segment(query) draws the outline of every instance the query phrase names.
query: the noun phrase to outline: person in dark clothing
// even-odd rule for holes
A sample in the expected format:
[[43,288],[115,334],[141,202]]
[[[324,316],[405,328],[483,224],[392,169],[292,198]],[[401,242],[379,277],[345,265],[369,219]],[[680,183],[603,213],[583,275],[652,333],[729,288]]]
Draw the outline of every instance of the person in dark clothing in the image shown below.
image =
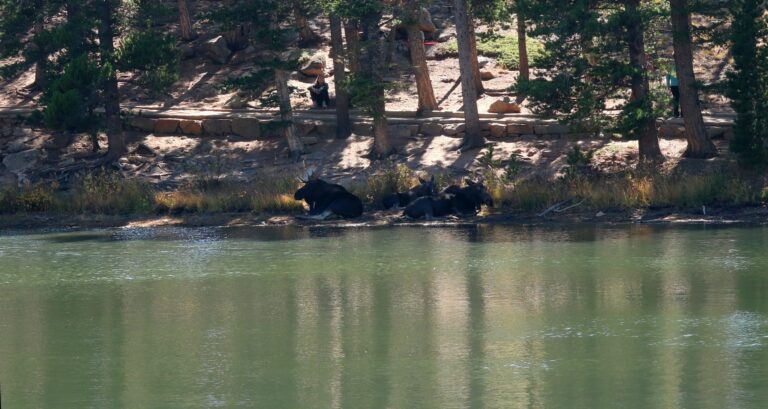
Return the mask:
[[309,92],[315,108],[319,108],[326,109],[330,101],[328,84],[324,80],[323,75],[319,75],[313,85],[309,87]]

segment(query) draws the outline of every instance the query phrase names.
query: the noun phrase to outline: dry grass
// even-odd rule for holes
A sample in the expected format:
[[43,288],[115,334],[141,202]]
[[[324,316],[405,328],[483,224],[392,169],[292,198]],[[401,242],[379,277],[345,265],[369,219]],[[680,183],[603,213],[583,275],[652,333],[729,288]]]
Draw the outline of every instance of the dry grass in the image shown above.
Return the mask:
[[[503,211],[539,211],[555,203],[568,199],[581,201],[584,208],[621,210],[654,207],[697,208],[703,205],[719,207],[759,205],[768,202],[768,189],[764,175],[745,173],[735,169],[722,169],[696,173],[665,174],[633,171],[609,175],[574,172],[556,180],[520,179],[497,175],[490,168],[484,175],[485,182],[499,209]],[[135,180],[126,180],[107,172],[97,172],[84,178],[70,190],[62,191],[57,184],[44,184],[18,189],[0,190],[0,214],[47,212],[71,214],[158,214],[240,212],[291,214],[305,211],[304,204],[293,199],[293,194],[300,184],[292,179],[275,180],[244,184],[205,177],[196,179],[173,191],[159,191],[148,183]],[[418,183],[417,174],[402,164],[372,176],[364,182],[350,187],[351,191],[359,196],[369,208],[378,208],[384,196],[393,192],[406,190]],[[438,189],[461,181],[450,174],[437,174],[436,178]]]
[[766,199],[765,180],[761,177],[739,174],[724,174],[720,173],[687,175],[640,175],[628,173],[617,175],[593,177],[574,176],[555,181],[528,180],[490,191],[501,208],[532,211],[541,209],[558,202],[568,199],[583,201],[582,206],[597,209],[633,209],[654,207],[696,208],[703,205],[710,206],[749,206],[764,203]]

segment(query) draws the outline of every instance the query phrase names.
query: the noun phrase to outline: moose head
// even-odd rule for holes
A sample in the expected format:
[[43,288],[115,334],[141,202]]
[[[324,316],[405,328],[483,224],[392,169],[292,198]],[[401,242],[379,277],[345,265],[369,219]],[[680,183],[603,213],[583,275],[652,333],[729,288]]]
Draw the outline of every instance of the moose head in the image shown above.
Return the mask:
[[420,184],[412,189],[414,197],[432,196],[437,194],[435,178],[433,174],[429,180],[422,179],[421,177],[418,177]]
[[476,205],[478,209],[483,204],[490,207],[494,206],[493,200],[490,194],[485,186],[482,181],[476,182],[469,179],[465,179],[466,185],[467,185],[463,190],[464,194],[471,198],[471,199]]

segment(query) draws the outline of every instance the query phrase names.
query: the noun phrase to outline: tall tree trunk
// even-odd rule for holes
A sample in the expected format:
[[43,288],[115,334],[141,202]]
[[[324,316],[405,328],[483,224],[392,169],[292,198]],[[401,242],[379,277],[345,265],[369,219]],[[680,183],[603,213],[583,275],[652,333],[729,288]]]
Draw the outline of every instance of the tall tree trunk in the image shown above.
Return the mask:
[[382,61],[382,45],[378,35],[379,29],[378,24],[381,18],[381,12],[374,12],[366,15],[361,19],[363,34],[361,38],[363,53],[360,63],[361,72],[369,85],[370,94],[365,97],[368,102],[366,107],[373,119],[373,126],[374,142],[371,157],[375,159],[383,159],[395,152],[389,140],[386,114],[383,75],[384,68],[380,65]]
[[518,41],[519,63],[519,73],[520,77],[527,80],[530,79],[530,69],[526,43],[527,39],[525,17],[518,11],[517,18],[517,37]]
[[426,54],[424,46],[424,37],[418,23],[421,12],[419,1],[415,0],[409,0],[407,5],[408,11],[406,27],[410,52],[411,62],[414,72],[418,95],[418,105],[417,114],[425,110],[436,110],[438,107],[431,81],[426,58]]
[[[44,90],[46,86],[46,77],[45,73],[47,65],[48,53],[37,43],[33,41],[32,45],[35,56],[35,71],[34,80],[32,87],[42,90]],[[41,15],[35,22],[33,30],[36,35],[40,35],[44,31],[45,21],[45,17]],[[38,0],[35,4],[39,11],[42,6],[42,1]]]
[[[484,93],[484,86],[482,82],[479,65],[474,23],[471,15],[467,12],[467,23],[471,56],[470,60],[471,60],[473,75],[473,79],[475,83],[477,98]],[[466,11],[466,4],[465,9]]]
[[361,50],[359,32],[359,22],[355,20],[349,20],[344,25],[345,36],[347,44],[347,56],[349,63],[350,72],[356,73],[360,72]]
[[187,0],[178,0],[178,6],[180,19],[180,23],[181,39],[184,41],[189,41],[195,38],[196,35],[193,29],[187,2]]
[[296,161],[304,152],[304,147],[302,142],[296,132],[293,120],[292,108],[290,100],[290,92],[288,86],[288,72],[280,69],[275,69],[275,80],[279,103],[281,121],[284,126],[283,131],[288,144],[291,157]]
[[[518,10],[516,18],[517,18],[517,36],[518,42],[519,64],[519,76],[518,81],[521,79],[526,80],[530,80],[530,71],[527,47],[526,23],[523,14]],[[526,95],[519,94],[517,97],[517,102],[520,103],[525,99]]]
[[650,88],[647,73],[647,63],[644,45],[644,29],[638,9],[641,0],[624,0],[628,18],[625,24],[630,62],[635,68],[631,78],[631,87],[634,103],[638,104],[647,114],[637,126],[637,134],[639,141],[639,152],[641,160],[659,161],[663,159],[659,144],[655,118],[651,114],[652,110],[650,96]]
[[[454,0],[454,9],[458,48],[465,123],[465,136],[458,148],[464,150],[483,146],[485,142],[481,134],[478,109],[477,106],[477,93],[474,68],[473,70],[470,31],[471,27],[469,17],[467,13],[467,7],[466,0]],[[473,61],[477,62],[476,57]]]
[[115,160],[127,152],[122,130],[122,124],[120,116],[120,99],[116,72],[113,59],[114,53],[114,30],[113,13],[114,7],[113,0],[100,0],[100,16],[99,37],[101,60],[103,66],[109,65],[113,68],[108,70],[107,77],[104,81],[103,88],[105,103],[105,116],[107,127],[108,151],[106,156],[107,160]]
[[349,95],[347,90],[344,85],[346,76],[343,55],[344,55],[341,18],[336,15],[329,15],[331,36],[331,48],[330,53],[333,61],[334,77],[336,100],[336,116],[337,120],[336,129],[336,137],[340,139],[344,139],[351,135],[351,129],[349,107]]
[[684,156],[694,158],[708,158],[717,156],[717,149],[707,135],[699,103],[698,92],[693,66],[690,13],[688,0],[670,0],[673,35],[674,56],[680,92],[680,101],[685,127],[686,140],[688,144]]
[[319,35],[312,30],[307,19],[303,5],[301,0],[293,0],[293,12],[294,18],[299,34],[300,42],[305,45],[318,42],[320,39]]

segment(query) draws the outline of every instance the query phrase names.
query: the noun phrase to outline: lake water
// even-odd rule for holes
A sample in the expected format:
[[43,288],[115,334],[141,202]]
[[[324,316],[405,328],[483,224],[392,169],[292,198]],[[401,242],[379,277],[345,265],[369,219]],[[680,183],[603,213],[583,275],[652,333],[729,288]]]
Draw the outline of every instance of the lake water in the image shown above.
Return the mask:
[[0,389],[4,408],[467,408],[765,408],[768,399],[768,228],[678,228],[643,226],[566,228],[482,226],[474,228],[313,229],[309,228],[229,229],[125,229],[77,232],[7,232],[0,234]]

